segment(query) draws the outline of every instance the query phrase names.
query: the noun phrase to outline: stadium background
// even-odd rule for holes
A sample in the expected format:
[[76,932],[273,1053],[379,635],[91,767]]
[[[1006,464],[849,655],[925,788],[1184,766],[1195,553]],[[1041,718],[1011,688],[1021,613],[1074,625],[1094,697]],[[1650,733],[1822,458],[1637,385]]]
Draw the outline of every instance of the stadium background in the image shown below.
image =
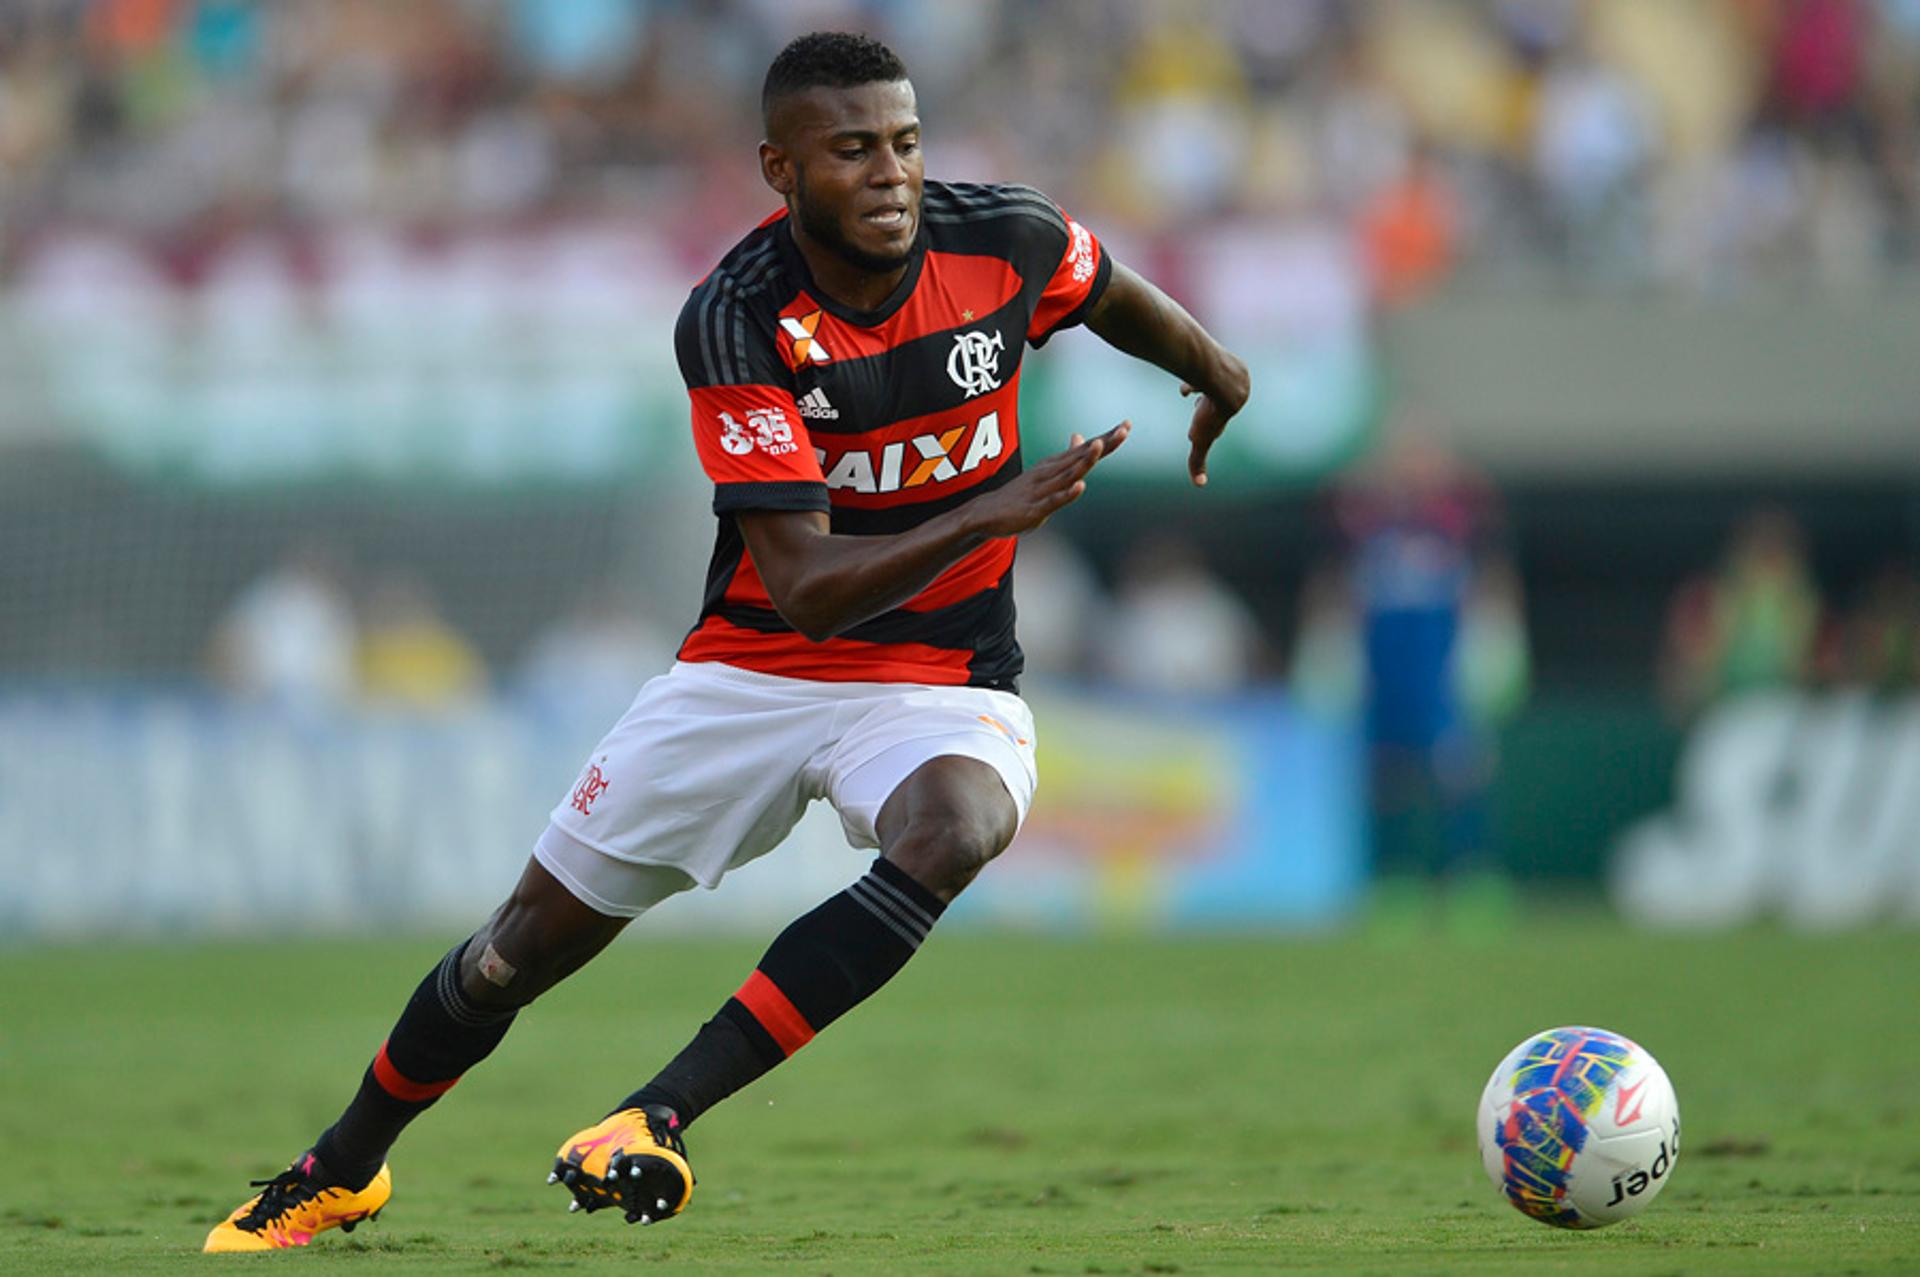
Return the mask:
[[[690,1271],[979,1272],[1910,1272],[1920,1236],[1911,1007],[1920,959],[1920,601],[1919,5],[1910,0],[1592,0],[847,3],[843,0],[0,0],[0,1148],[0,1268],[16,1273],[187,1268],[209,1223],[331,1117],[418,972],[500,895],[586,751],[690,623],[712,527],[668,340],[680,299],[721,250],[772,206],[752,167],[758,76],[789,35],[851,25],[889,39],[914,71],[934,176],[1033,182],[1187,303],[1253,365],[1255,390],[1200,494],[1182,479],[1184,408],[1171,385],[1067,334],[1026,363],[1029,448],[1130,415],[1140,428],[1083,501],[1022,548],[1020,597],[1044,752],[1035,818],[896,985],[695,1131],[702,1195],[668,1234],[572,1224],[536,1187],[552,1143],[708,1014],[780,923],[845,883],[859,864],[827,818],[714,893],[679,898],[539,1006],[395,1155],[400,1192],[380,1227],[321,1241],[307,1263],[465,1271],[669,1261]],[[1484,1182],[1466,1117],[1490,1066],[1523,1034],[1557,1023],[1603,1024],[1645,1041],[1677,1083],[1688,1150],[1656,1209],[1596,1236],[1521,1221]],[[1374,878],[1370,845],[1451,846],[1436,802],[1409,815],[1371,790],[1361,646],[1370,514],[1399,502],[1472,537],[1457,659],[1463,796],[1488,808],[1475,875]]]
[[[1130,414],[1144,429],[1023,568],[1022,611],[1049,733],[1047,794],[1025,863],[974,905],[1121,922],[1239,913],[1290,925],[1354,918],[1364,896],[1367,820],[1342,502],[1392,470],[1396,439],[1451,458],[1444,485],[1473,495],[1483,570],[1463,640],[1480,730],[1503,737],[1487,846],[1520,881],[1594,884],[1639,822],[1670,807],[1686,734],[1730,692],[1775,692],[1779,775],[1893,795],[1912,767],[1897,695],[1913,687],[1920,458],[1915,136],[1920,10],[1910,3],[1066,4],[283,3],[26,0],[0,18],[0,832],[13,932],[337,924],[468,913],[496,893],[590,742],[689,623],[709,529],[667,333],[689,284],[770,203],[752,163],[757,75],[785,37],[834,21],[872,28],[901,47],[921,94],[935,176],[1037,182],[1203,316],[1254,365],[1256,390],[1201,497],[1180,482],[1182,410],[1166,381],[1080,339],[1036,359],[1028,410],[1031,450]],[[1747,823],[1647,872],[1707,876],[1739,917],[1781,905],[1771,881],[1837,874],[1878,899],[1912,875],[1912,809],[1867,802],[1909,850],[1875,844],[1815,867],[1819,803],[1770,799],[1757,764],[1722,784]],[[783,870],[800,898],[845,872],[828,823]],[[1892,778],[1848,772],[1856,741],[1892,741]]]

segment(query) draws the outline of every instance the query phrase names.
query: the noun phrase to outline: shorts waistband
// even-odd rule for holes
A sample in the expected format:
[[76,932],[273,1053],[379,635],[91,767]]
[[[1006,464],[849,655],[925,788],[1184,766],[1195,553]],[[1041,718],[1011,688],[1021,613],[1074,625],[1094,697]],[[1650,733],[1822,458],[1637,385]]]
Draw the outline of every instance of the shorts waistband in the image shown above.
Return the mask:
[[848,681],[797,678],[760,672],[718,661],[675,661],[672,673],[704,677],[763,689],[799,692],[815,692],[845,689],[882,694],[905,691],[928,690],[948,691],[965,689],[980,690],[1013,691],[1012,688],[974,688],[968,684],[934,684],[904,681],[898,682]]

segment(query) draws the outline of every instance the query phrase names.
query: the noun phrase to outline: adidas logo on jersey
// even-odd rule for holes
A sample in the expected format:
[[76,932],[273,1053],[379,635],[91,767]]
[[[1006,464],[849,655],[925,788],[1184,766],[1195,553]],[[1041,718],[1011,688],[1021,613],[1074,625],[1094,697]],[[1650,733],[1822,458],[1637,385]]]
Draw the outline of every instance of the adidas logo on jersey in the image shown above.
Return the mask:
[[816,419],[839,419],[840,413],[828,400],[822,387],[816,387],[797,401],[801,417]]

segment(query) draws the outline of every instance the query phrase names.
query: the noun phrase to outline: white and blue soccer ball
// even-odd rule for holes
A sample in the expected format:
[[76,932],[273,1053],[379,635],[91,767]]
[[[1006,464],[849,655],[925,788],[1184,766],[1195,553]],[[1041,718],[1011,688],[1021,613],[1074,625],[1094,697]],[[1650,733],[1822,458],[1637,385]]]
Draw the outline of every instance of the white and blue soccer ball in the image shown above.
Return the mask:
[[1478,1141],[1484,1167],[1491,1180],[1517,1210],[1546,1224],[1573,1229],[1595,1229],[1628,1218],[1645,1208],[1669,1181],[1680,1149],[1680,1120],[1676,1097],[1666,1073],[1650,1053],[1627,1037],[1591,1027],[1561,1027],[1528,1036],[1501,1061],[1483,1090],[1478,1113]]

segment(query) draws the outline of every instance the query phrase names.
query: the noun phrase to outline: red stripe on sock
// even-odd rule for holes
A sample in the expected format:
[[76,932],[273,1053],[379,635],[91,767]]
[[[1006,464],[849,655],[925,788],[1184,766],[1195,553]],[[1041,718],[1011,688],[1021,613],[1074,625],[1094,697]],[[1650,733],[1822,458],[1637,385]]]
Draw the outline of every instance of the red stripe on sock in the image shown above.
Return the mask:
[[454,1086],[459,1078],[439,1082],[423,1083],[408,1078],[397,1070],[389,1059],[387,1045],[384,1041],[371,1064],[374,1076],[380,1087],[396,1099],[408,1102],[420,1102],[436,1099]]
[[786,1055],[790,1056],[810,1041],[815,1034],[814,1029],[780,989],[756,967],[734,996],[769,1033]]

